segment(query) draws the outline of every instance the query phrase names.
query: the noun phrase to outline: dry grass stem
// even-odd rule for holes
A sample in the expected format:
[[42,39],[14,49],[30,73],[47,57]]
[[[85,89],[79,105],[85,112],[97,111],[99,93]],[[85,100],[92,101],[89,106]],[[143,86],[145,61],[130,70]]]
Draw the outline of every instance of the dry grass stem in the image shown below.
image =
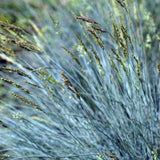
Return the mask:
[[90,23],[98,24],[98,22],[96,22],[96,21],[92,19],[79,16],[75,16],[75,19],[77,19]]
[[0,80],[2,80],[8,83],[13,85],[14,86],[15,86],[20,89],[24,91],[29,94],[30,94],[30,91],[24,88],[20,85],[10,80],[0,77]]

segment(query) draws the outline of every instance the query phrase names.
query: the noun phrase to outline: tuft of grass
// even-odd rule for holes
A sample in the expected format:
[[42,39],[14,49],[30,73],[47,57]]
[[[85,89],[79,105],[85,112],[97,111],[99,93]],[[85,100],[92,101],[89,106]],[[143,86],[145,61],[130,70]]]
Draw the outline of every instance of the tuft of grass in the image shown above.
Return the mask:
[[[38,13],[27,3],[29,10],[36,20],[30,23],[35,30],[32,36],[19,27],[5,22],[1,22],[0,47],[0,57],[8,61],[8,66],[4,67],[0,67],[0,79],[4,81],[5,89],[14,97],[14,101],[1,100],[0,121],[0,159],[32,159],[36,160],[41,159],[45,159],[49,160],[54,159],[73,159],[90,160],[97,159],[104,160],[109,158],[116,160],[120,159],[125,160],[127,159],[132,160],[158,159],[160,142],[160,112],[159,105],[160,103],[159,62],[154,63],[148,59],[146,43],[143,32],[145,26],[143,24],[144,18],[140,16],[143,10],[135,6],[144,4],[136,1],[124,0],[108,1],[100,0],[102,1],[83,2],[79,5],[75,3],[78,8],[75,9],[71,4],[65,9],[60,7],[56,14],[60,18],[58,20],[49,13],[41,12],[43,19],[37,17]],[[152,59],[157,58],[156,52]],[[20,54],[15,54],[20,48]],[[15,53],[14,56],[9,53]],[[152,65],[151,69],[148,64]]]

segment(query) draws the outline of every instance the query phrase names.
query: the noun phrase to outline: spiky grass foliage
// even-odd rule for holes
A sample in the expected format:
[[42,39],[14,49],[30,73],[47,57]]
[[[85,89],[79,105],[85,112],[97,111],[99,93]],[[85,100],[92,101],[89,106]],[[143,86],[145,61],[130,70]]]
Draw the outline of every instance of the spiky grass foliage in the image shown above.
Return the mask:
[[[37,34],[32,37],[23,32],[21,28],[8,24],[1,25],[1,40],[0,57],[10,62],[10,67],[0,67],[2,77],[1,79],[6,84],[6,88],[17,100],[11,102],[1,101],[2,106],[1,111],[0,147],[1,159],[49,159],[104,159],[131,159],[136,160],[153,159],[153,153],[157,157],[160,145],[160,128],[159,91],[160,87],[159,80],[159,67],[153,63],[152,73],[149,72],[142,34],[141,17],[135,16],[135,11],[137,14],[136,2],[114,1],[106,1],[101,0],[99,3],[91,2],[90,7],[83,12],[72,11],[72,15],[65,10],[61,10],[59,24],[52,15],[45,15],[44,21],[39,21],[40,29],[32,22],[32,25]],[[19,47],[24,50],[19,55],[13,54],[13,51]],[[10,72],[15,75],[10,77]],[[154,77],[149,75],[154,73]]]

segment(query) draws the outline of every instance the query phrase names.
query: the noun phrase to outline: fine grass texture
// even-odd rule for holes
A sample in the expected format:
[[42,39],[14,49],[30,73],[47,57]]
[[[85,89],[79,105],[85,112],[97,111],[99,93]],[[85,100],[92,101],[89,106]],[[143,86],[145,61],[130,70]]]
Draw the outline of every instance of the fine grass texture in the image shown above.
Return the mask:
[[[5,89],[14,100],[8,101],[2,98],[0,112],[0,159],[25,160],[36,160],[40,159],[49,160],[59,160],[63,159],[68,160],[106,160],[110,159],[119,160],[148,160],[152,159],[157,160],[160,156],[160,80],[159,82],[160,70],[159,57],[156,51],[158,36],[155,23],[155,30],[144,34],[143,30],[144,28],[143,23],[146,22],[145,18],[142,14],[142,3],[130,0],[126,1],[122,0],[101,0],[98,2],[83,1],[76,9],[71,5],[65,9],[60,7],[54,15],[49,12],[41,13],[43,18],[38,17],[36,12],[27,4],[28,10],[35,17],[36,21],[27,20],[31,26],[33,34],[29,34],[26,30],[18,26],[11,24],[6,21],[0,21],[0,57],[8,62],[8,66],[0,66],[0,81],[5,85]],[[150,41],[146,41],[147,34],[156,36]],[[146,55],[150,50],[153,55]],[[154,48],[152,52],[152,45]]]

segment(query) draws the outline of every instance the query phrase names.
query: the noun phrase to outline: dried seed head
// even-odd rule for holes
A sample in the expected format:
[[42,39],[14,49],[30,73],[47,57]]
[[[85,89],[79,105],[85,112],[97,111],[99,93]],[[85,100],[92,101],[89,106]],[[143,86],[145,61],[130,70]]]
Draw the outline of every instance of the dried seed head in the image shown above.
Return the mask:
[[22,96],[21,96],[9,91],[9,93],[13,95],[15,97],[19,99],[24,102],[24,103],[33,105],[36,109],[41,110],[38,106],[37,104],[26,98]]
[[74,89],[76,93],[77,98],[80,99],[80,95],[76,87],[74,87]]
[[95,30],[99,31],[100,32],[106,32],[106,31],[100,28],[96,27],[92,25],[91,27]]
[[94,31],[95,30],[93,30],[89,28],[84,28],[88,31],[98,40],[99,38]]
[[[93,37],[96,43],[103,49],[104,49],[104,45],[102,39],[99,37],[97,35],[95,31],[89,28],[85,28],[85,30],[89,31]],[[100,41],[101,39],[101,43]]]
[[114,158],[114,160],[118,160],[118,157],[116,155],[112,155],[108,154],[105,152],[104,151],[104,155],[108,156],[110,158]]
[[99,66],[102,68],[102,65],[99,57],[95,51],[94,50],[92,46],[91,45],[91,49],[94,56]]
[[125,0],[116,0],[120,5],[122,7],[128,12],[125,2]]
[[40,76],[40,78],[43,82],[46,88],[49,92],[50,94],[50,98],[54,101],[55,101],[54,96],[53,89],[49,87],[45,79],[46,78],[44,78]]
[[122,66],[124,71],[125,71],[125,72],[127,76],[127,71],[124,63],[121,57],[117,52],[116,54],[116,52],[111,46],[111,49],[115,56],[116,60],[120,62],[121,66]]
[[75,61],[76,62],[81,66],[81,64],[74,54],[69,50],[67,48],[63,47],[62,48],[70,54]]
[[22,36],[26,33],[30,33],[27,31],[26,31],[23,29],[12,24],[8,24],[4,22],[0,21],[0,28],[1,26],[4,30],[9,31],[11,31],[18,35],[19,36],[23,37]]
[[20,47],[25,49],[29,51],[37,51],[43,53],[44,53],[41,49],[34,45],[27,42],[23,40],[9,39],[3,39],[3,41],[9,43],[13,43]]
[[6,53],[7,53],[12,56],[16,56],[15,55],[14,51],[8,48],[1,44],[0,45],[0,50]]
[[34,70],[36,71],[42,75],[44,79],[45,78],[49,83],[56,85],[58,85],[62,86],[62,84],[58,81],[56,81],[52,75],[53,74],[50,74],[43,69],[46,69],[48,68],[44,68],[42,69],[40,68],[41,69],[36,70],[38,69]]
[[121,62],[121,58],[120,58],[119,54],[117,54],[115,50],[111,47],[111,50],[114,54],[117,61]]
[[61,75],[63,79],[64,84],[67,86],[67,89],[70,85],[72,88],[72,85],[68,78],[65,76],[63,71],[62,70]]
[[2,80],[14,86],[15,86],[20,89],[28,93],[29,95],[30,93],[30,91],[24,88],[20,85],[12,81],[1,77],[0,80]]
[[140,63],[137,57],[132,53],[131,54],[135,60],[136,61],[136,65],[138,77],[141,82],[141,79],[142,81],[140,72],[141,68]]
[[11,72],[15,72],[20,75],[26,77],[28,77],[30,79],[32,78],[27,74],[18,69],[14,69],[7,67],[1,67],[0,65],[0,71],[6,70],[7,71]]
[[[124,29],[122,29],[123,31],[122,32],[124,36],[124,39],[122,38],[121,33],[119,29],[120,28],[118,28],[116,23],[113,23],[114,30],[114,34],[117,35],[117,39],[119,43],[120,47],[124,48],[123,49],[123,53],[125,58],[127,59],[129,54],[128,51],[127,42],[125,38],[127,38],[128,36],[128,34],[127,34],[125,29],[122,27],[120,27]],[[125,39],[125,42],[124,40]]]
[[92,19],[79,16],[75,16],[74,15],[75,19],[79,19],[86,22],[91,23],[98,24],[98,22],[97,22]]
[[37,85],[27,81],[23,81],[26,83],[35,87],[40,88],[41,88],[41,87]]
[[[77,98],[80,99],[80,95],[77,89],[75,86],[73,87],[73,85],[71,83],[68,78],[65,76],[63,71],[61,72],[61,75],[63,79],[63,81],[68,90],[70,90],[73,93],[76,94]],[[73,89],[72,89],[73,88]]]
[[158,72],[160,75],[160,65],[158,63],[157,66]]
[[133,45],[131,39],[131,38],[128,33],[127,30],[123,25],[122,23],[120,26],[120,27],[123,34],[124,39],[125,39],[127,45],[127,41],[128,39],[133,50]]

